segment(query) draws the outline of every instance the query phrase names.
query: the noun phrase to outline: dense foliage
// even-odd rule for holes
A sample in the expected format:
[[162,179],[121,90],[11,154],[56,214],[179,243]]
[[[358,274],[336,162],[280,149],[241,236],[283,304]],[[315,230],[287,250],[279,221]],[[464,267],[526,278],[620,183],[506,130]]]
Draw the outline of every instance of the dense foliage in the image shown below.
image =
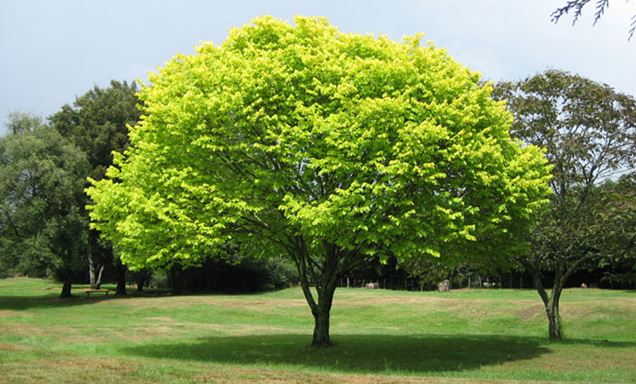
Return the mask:
[[83,266],[86,243],[87,218],[84,212],[84,185],[88,166],[84,153],[55,130],[42,125],[38,119],[30,120],[23,115],[14,115],[9,126],[20,126],[20,129],[12,129],[9,135],[0,138],[0,256],[3,266],[17,272],[38,274],[51,273],[64,282],[63,296],[69,296],[73,277]]

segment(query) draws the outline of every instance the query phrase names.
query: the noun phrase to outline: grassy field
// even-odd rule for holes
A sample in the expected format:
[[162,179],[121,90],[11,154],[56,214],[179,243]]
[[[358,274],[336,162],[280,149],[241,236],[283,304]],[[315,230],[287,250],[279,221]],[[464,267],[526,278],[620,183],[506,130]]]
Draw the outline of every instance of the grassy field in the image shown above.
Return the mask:
[[572,289],[564,291],[562,306],[567,342],[551,343],[545,339],[546,325],[539,298],[533,290],[459,290],[448,293],[350,289],[338,288],[332,313],[332,331],[333,347],[316,350],[309,347],[312,319],[299,289],[247,295],[132,296],[124,298],[80,296],[66,300],[58,300],[59,285],[42,280],[21,278],[0,280],[0,381],[9,383],[64,382],[100,383],[109,382],[144,383],[148,382],[175,383],[204,382],[236,383],[253,382],[278,383],[398,383],[583,382],[636,383],[636,292]]

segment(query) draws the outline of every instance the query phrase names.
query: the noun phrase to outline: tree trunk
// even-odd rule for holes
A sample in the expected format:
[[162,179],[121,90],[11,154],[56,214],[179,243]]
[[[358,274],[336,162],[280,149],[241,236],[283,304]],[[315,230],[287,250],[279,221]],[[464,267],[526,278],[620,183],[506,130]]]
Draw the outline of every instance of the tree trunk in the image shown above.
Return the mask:
[[311,345],[315,347],[323,347],[331,345],[329,330],[330,332],[330,311],[333,301],[333,297],[336,289],[335,284],[332,285],[327,285],[323,288],[318,290],[318,302],[316,308],[312,312],[315,321],[313,336]]
[[93,260],[93,256],[89,254],[88,258],[89,268],[89,279],[90,287],[94,289],[96,289],[96,283],[95,285],[96,279],[96,271],[95,264]]
[[96,289],[100,289],[102,280],[103,273],[105,266],[103,265],[101,265],[95,282],[95,287]]
[[530,272],[535,286],[543,302],[548,322],[548,335],[550,340],[562,340],[562,334],[561,321],[559,313],[559,306],[560,298],[563,287],[563,282],[561,270],[559,268],[555,275],[555,282],[549,296],[542,283],[540,274],[536,268],[533,268]]
[[97,268],[98,265],[94,263],[92,256],[89,256],[89,271],[90,287],[94,289],[100,289],[101,285],[102,276],[104,268],[104,265],[99,265],[99,268]]
[[170,269],[169,275],[170,277],[171,293],[175,295],[180,295],[181,293],[181,288],[180,273],[182,269],[180,264],[174,264]]
[[562,328],[560,316],[559,311],[559,304],[562,287],[560,284],[555,284],[550,296],[548,303],[545,307],[549,325],[548,330],[549,338],[552,340],[562,340]]
[[314,328],[312,341],[311,345],[317,347],[322,347],[331,345],[329,331],[330,323],[330,311],[322,309],[317,312],[314,316],[315,324]]
[[[312,260],[309,250],[302,237],[297,237],[291,255],[296,264],[298,270],[302,290],[314,318],[314,330],[311,345],[315,347],[326,347],[331,345],[329,330],[330,330],[330,312],[338,280],[338,277],[343,273],[339,269],[339,261],[344,261],[342,251],[334,244],[325,244],[325,256],[319,266],[317,260]],[[313,278],[317,295],[317,301],[311,290],[310,276]]]
[[71,292],[72,285],[72,281],[68,278],[65,278],[63,282],[63,287],[60,296],[62,298],[68,298],[72,297]]
[[123,296],[127,294],[126,289],[126,274],[127,270],[126,266],[122,264],[120,260],[116,260],[116,284],[117,282],[116,289],[116,296]]
[[547,314],[549,325],[549,338],[552,340],[561,340],[562,338],[561,324],[559,315],[558,311],[558,307],[553,307],[545,309]]

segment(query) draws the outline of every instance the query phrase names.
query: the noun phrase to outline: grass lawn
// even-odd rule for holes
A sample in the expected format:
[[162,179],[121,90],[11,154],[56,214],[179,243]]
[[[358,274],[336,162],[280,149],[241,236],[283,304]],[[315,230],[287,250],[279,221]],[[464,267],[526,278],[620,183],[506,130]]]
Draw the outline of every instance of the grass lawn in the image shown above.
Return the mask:
[[332,317],[332,348],[314,350],[310,346],[313,321],[300,289],[246,295],[134,296],[123,298],[100,296],[86,297],[78,290],[74,299],[58,300],[60,286],[44,280],[18,278],[0,280],[0,382],[15,383],[56,382],[178,383],[201,382],[237,383],[254,382],[277,383],[384,383],[545,382],[636,383],[636,292],[570,288],[563,293],[562,310],[567,341],[553,344],[545,338],[547,325],[538,294],[532,290],[459,290],[448,293],[353,289],[337,288]]

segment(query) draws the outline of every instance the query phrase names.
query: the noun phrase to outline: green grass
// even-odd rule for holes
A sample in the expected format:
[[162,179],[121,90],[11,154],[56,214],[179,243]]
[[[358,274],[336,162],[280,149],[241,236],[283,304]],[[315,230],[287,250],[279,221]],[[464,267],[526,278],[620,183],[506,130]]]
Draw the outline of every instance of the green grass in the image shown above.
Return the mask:
[[458,290],[448,293],[350,289],[338,288],[332,313],[332,347],[316,350],[308,346],[312,329],[312,319],[300,289],[245,295],[194,295],[184,296],[150,295],[121,298],[100,296],[83,297],[80,291],[74,299],[58,300],[59,285],[42,280],[20,278],[0,280],[0,382],[19,383],[52,382],[150,382],[183,383],[193,382],[350,383],[407,383],[420,382],[447,383],[480,382],[581,382],[636,383],[636,292],[571,289],[563,293],[562,308],[567,341],[553,344],[545,338],[546,322],[538,296],[533,290]]

